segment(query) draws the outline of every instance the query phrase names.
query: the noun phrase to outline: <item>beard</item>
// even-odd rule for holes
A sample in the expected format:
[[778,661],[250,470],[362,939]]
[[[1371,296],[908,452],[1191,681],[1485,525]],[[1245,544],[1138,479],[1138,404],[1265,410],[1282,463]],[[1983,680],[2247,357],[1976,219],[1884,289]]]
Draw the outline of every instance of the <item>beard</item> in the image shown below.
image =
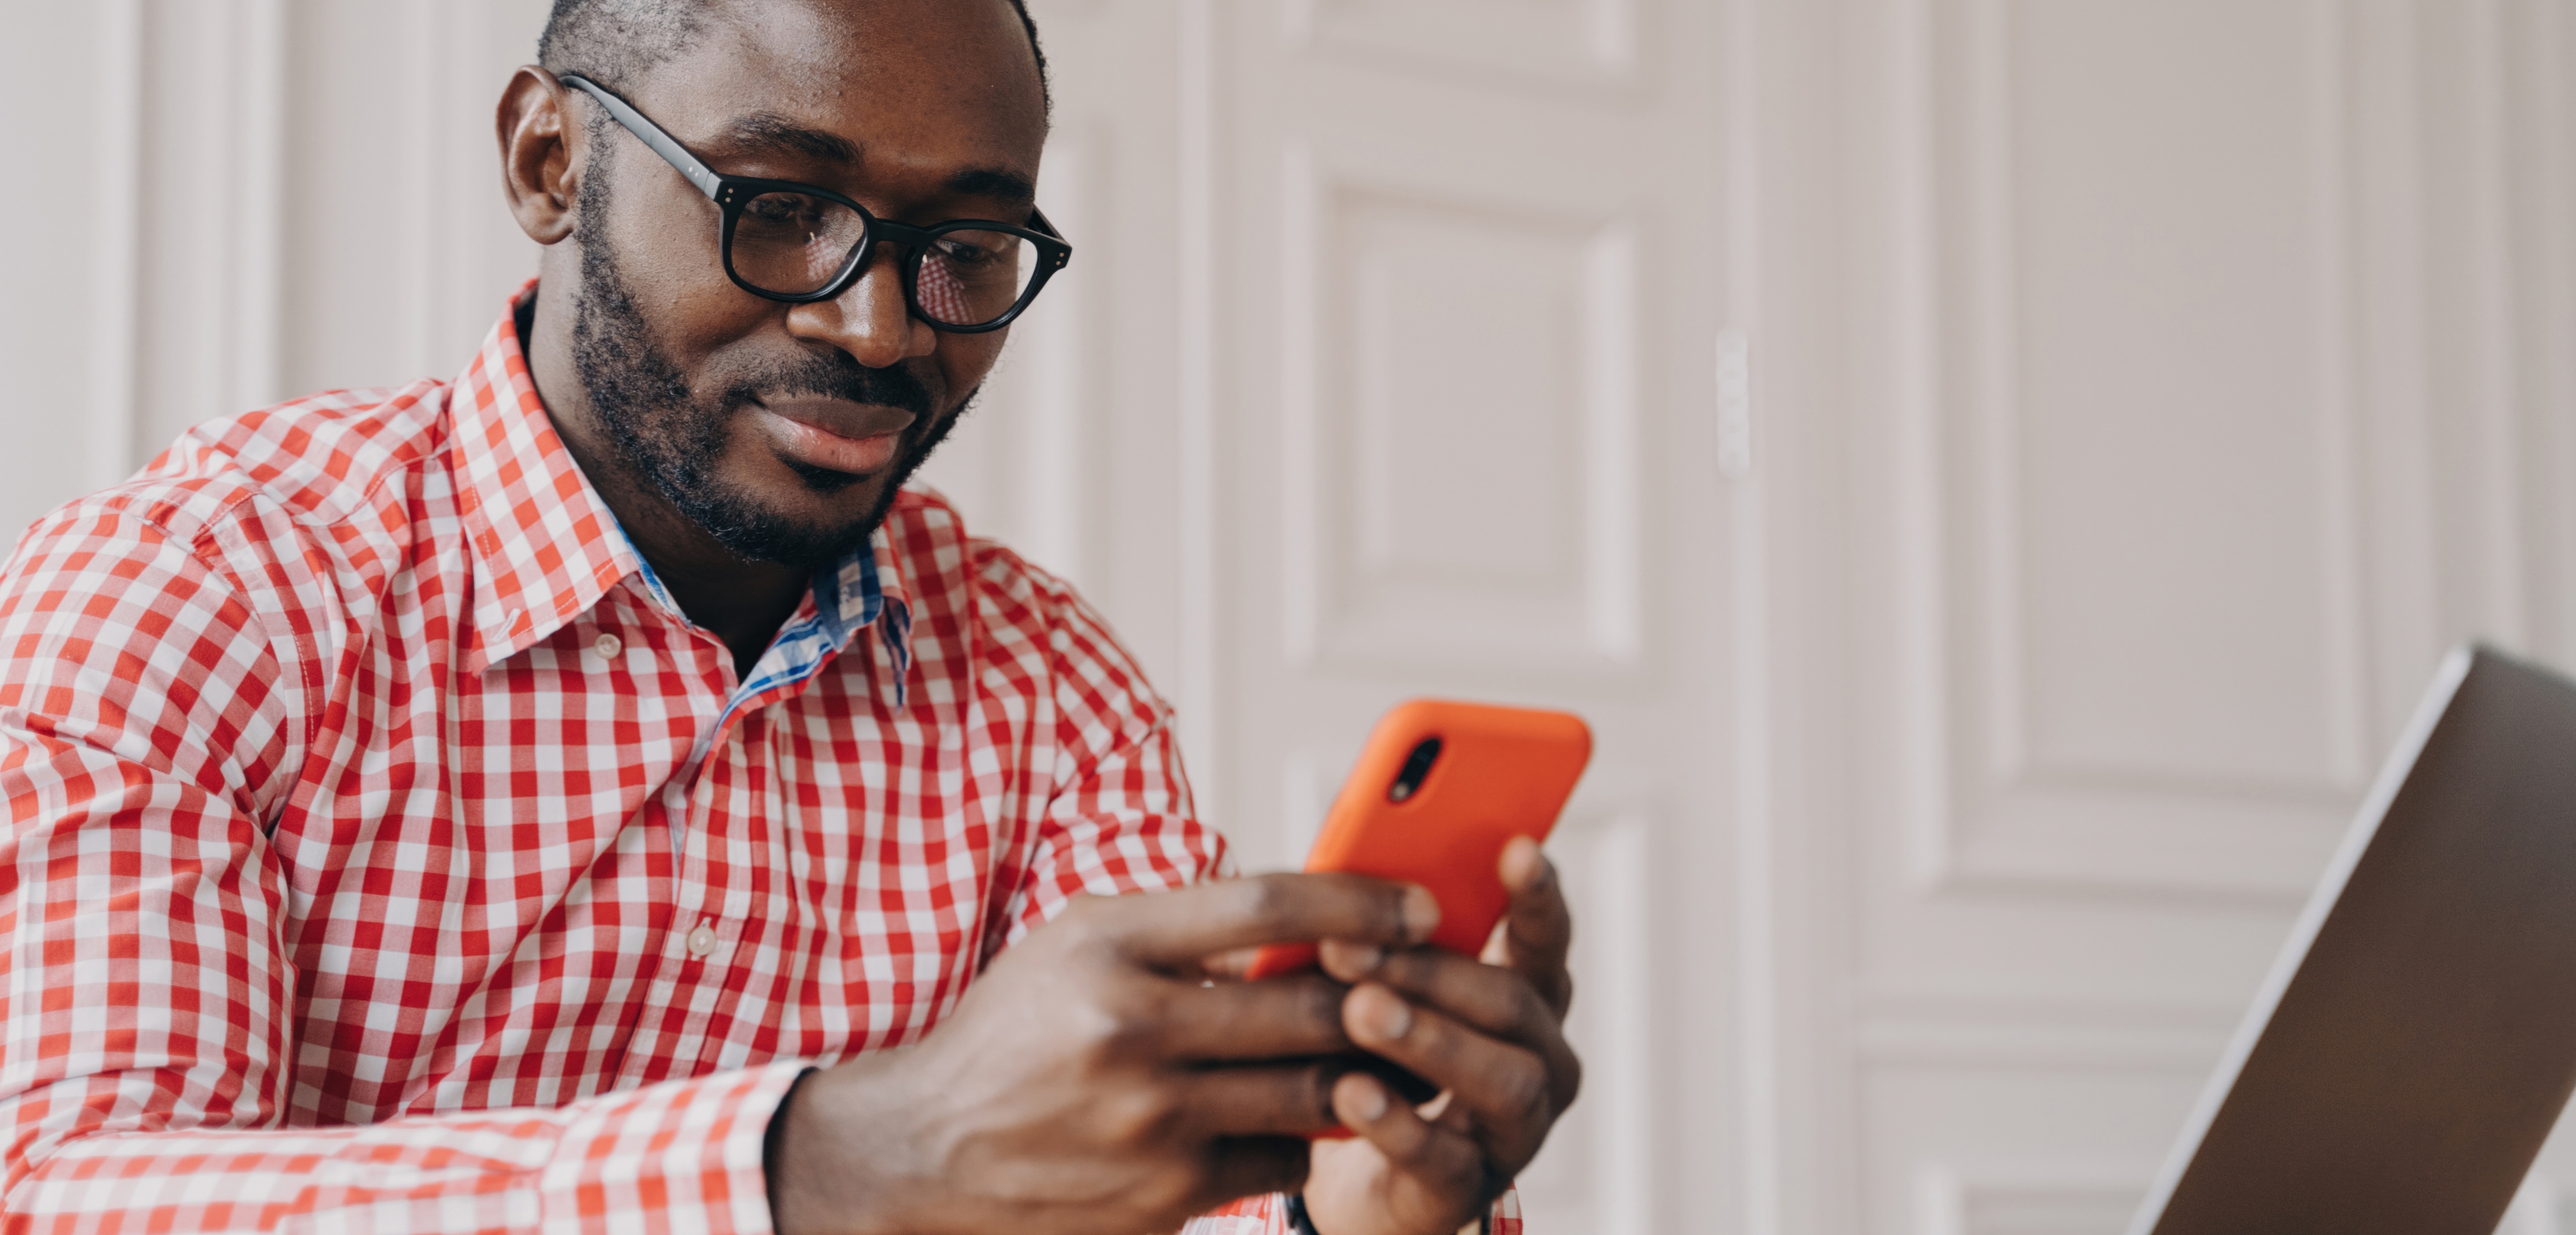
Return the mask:
[[[573,330],[573,359],[597,421],[628,465],[681,513],[737,557],[811,570],[843,559],[864,543],[883,519],[905,482],[930,455],[975,396],[970,391],[953,416],[935,416],[932,393],[904,368],[871,369],[838,350],[762,366],[705,395],[694,389],[674,362],[653,341],[644,316],[599,221],[605,217],[605,169],[594,166],[580,184],[576,232],[582,278]],[[728,448],[729,430],[744,409],[762,397],[816,396],[903,409],[915,417],[881,495],[860,520],[818,523],[777,509],[759,487],[726,482],[713,470]],[[865,478],[782,459],[810,493],[830,496]]]

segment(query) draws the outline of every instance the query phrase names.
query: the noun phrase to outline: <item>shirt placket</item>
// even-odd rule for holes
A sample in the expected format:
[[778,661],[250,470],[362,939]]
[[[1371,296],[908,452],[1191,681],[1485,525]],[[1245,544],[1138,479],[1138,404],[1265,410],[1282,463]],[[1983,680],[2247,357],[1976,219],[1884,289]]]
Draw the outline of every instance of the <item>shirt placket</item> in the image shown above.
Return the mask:
[[[732,1015],[722,1000],[731,968],[740,958],[757,904],[746,864],[765,860],[776,821],[757,818],[758,800],[753,793],[762,772],[777,773],[779,769],[754,766],[769,747],[767,709],[796,696],[810,684],[810,676],[776,686],[739,702],[728,715],[688,788],[679,852],[682,877],[663,963],[676,977],[669,995],[683,1009],[675,1038],[666,1046],[670,1059],[702,1062],[719,1054],[725,1044],[712,1040],[710,1031],[720,1014]],[[736,800],[751,804],[748,812],[732,809]]]
[[723,974],[741,937],[742,925],[720,913],[731,880],[737,876],[719,854],[728,786],[742,770],[743,721],[748,709],[728,709],[734,682],[723,658],[731,655],[709,636],[682,625],[684,642],[701,661],[692,677],[690,710],[709,716],[715,731],[660,791],[660,824],[668,829],[674,864],[669,922],[660,937],[653,978],[643,993],[642,1017],[653,1027],[650,1042],[629,1054],[620,1079],[629,1085],[690,1070],[679,1062],[696,1058],[702,1046]]
[[687,1009],[680,1040],[672,1044],[673,1058],[692,1059],[701,1051],[713,1010],[711,992],[721,988],[723,974],[740,942],[743,924],[739,917],[723,912],[740,873],[722,855],[721,848],[738,842],[730,833],[745,822],[724,813],[726,798],[736,792],[747,771],[744,714],[739,710],[729,718],[696,773],[684,816],[686,824],[681,837],[684,875],[668,944]]
[[[639,581],[658,613],[684,631],[681,644],[694,657],[691,710],[713,716],[697,750],[663,789],[660,804],[675,859],[671,914],[654,961],[655,977],[643,994],[642,1020],[654,1027],[649,1042],[639,1042],[621,1076],[631,1084],[659,1075],[682,1075],[726,1050],[718,1037],[740,1037],[741,1024],[758,1021],[757,1007],[746,1022],[724,998],[734,969],[759,926],[754,868],[768,859],[779,823],[762,814],[759,790],[784,769],[760,766],[770,747],[765,710],[801,695],[837,654],[839,638],[826,637],[830,648],[813,648],[811,609],[793,618],[747,680],[758,689],[748,694],[732,669],[729,649],[681,616],[646,568]],[[838,603],[846,609],[856,583],[845,571]]]

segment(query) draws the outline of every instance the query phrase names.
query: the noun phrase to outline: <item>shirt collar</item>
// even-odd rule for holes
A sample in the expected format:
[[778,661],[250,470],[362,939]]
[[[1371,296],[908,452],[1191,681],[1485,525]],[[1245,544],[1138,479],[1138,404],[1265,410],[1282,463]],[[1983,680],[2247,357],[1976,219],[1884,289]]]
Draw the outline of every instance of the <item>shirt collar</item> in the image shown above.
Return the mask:
[[474,573],[471,666],[478,672],[538,643],[596,604],[611,587],[643,564],[557,434],[528,373],[516,323],[516,308],[536,284],[523,285],[450,391],[451,465]]
[[[517,308],[536,288],[534,279],[522,286],[450,391],[449,415],[454,426],[449,454],[475,578],[469,667],[477,673],[542,641],[591,608],[628,574],[638,574],[652,597],[675,615],[679,611],[558,436],[527,371],[517,326]],[[816,660],[842,650],[855,630],[877,624],[890,657],[899,707],[909,661],[910,600],[892,538],[882,524],[856,552],[816,573],[810,615]]]
[[905,705],[909,664],[910,608],[899,587],[887,588],[893,572],[881,569],[888,540],[881,529],[844,559],[815,572],[809,602],[788,620],[736,693],[744,701],[784,685],[808,678],[844,649],[855,632],[874,625],[886,650],[891,682],[884,683],[897,710]]

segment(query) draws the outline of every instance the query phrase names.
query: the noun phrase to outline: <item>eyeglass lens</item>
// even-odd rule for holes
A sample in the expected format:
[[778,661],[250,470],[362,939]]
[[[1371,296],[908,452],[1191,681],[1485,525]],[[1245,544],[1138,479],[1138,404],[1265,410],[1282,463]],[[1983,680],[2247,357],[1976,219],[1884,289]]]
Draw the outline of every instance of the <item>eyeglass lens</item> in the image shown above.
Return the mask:
[[[784,295],[807,295],[824,288],[840,272],[866,233],[864,217],[842,203],[802,193],[769,191],[746,202],[732,232],[731,257],[736,275],[760,289]],[[929,241],[916,274],[915,298],[923,314],[937,323],[961,326],[981,325],[999,318],[1017,304],[1036,274],[1040,256],[1036,248],[1014,233],[960,227],[940,231]]]

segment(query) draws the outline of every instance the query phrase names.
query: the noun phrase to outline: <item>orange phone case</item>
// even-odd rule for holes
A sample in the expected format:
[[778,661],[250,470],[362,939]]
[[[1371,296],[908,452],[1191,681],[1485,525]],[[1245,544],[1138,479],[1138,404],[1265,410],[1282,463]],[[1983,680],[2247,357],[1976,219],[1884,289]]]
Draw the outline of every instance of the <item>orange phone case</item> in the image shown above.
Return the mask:
[[[1309,872],[1349,872],[1418,883],[1435,895],[1443,913],[1431,943],[1468,956],[1478,955],[1508,905],[1497,867],[1503,847],[1516,835],[1544,841],[1589,760],[1592,739],[1587,725],[1573,714],[1439,700],[1415,700],[1398,705],[1380,720],[1334,802],[1305,866]],[[1314,944],[1284,944],[1262,948],[1247,971],[1254,979],[1297,971],[1315,964]],[[1428,738],[1441,741],[1440,753],[1410,795],[1395,801],[1392,789],[1412,752]]]

